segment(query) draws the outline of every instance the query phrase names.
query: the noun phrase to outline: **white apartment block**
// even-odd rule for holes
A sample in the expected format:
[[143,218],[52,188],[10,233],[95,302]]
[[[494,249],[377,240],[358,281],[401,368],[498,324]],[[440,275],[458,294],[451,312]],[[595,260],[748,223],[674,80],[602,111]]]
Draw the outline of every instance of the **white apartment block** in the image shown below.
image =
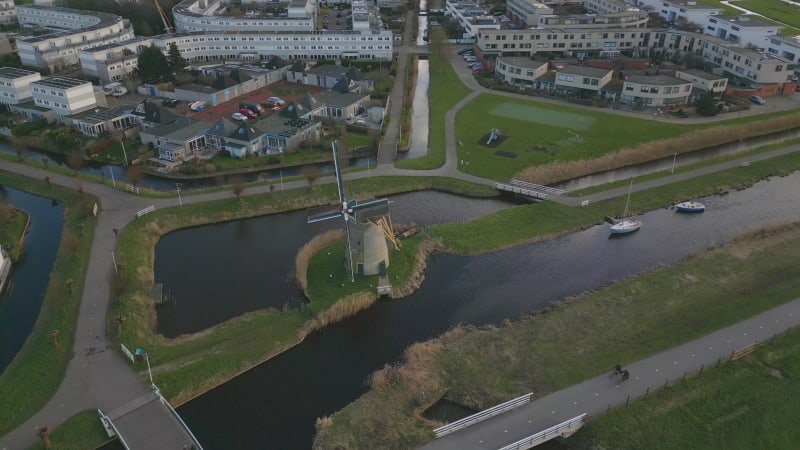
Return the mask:
[[676,78],[691,82],[694,88],[710,91],[716,94],[720,94],[726,91],[728,79],[725,77],[715,75],[695,69],[686,69],[682,70],[676,71]]
[[776,56],[787,60],[793,63],[800,63],[800,37],[778,36],[770,36],[765,46],[766,51],[774,56]]
[[671,23],[674,23],[683,21],[700,25],[702,27],[706,22],[707,17],[711,15],[719,15],[723,12],[721,8],[715,7],[695,1],[675,1],[653,0],[637,0],[640,6],[646,6],[652,8],[654,12],[658,12],[659,16]]
[[750,15],[722,15],[708,17],[705,27],[704,33],[729,41],[746,45],[751,45],[764,48],[768,42],[770,37],[777,36],[781,28],[780,26],[768,23],[758,19]]
[[500,30],[501,24],[495,17],[488,15],[486,10],[478,4],[473,2],[459,2],[455,0],[447,0],[446,3],[445,15],[454,18],[464,30],[464,38],[471,38],[477,35],[481,30],[488,29],[495,29]]
[[21,36],[17,38],[17,48],[22,64],[34,67],[47,68],[51,71],[58,67],[78,64],[80,50],[134,38],[133,29],[125,27],[125,23],[121,17],[102,12],[87,11],[64,8],[50,8],[31,5],[17,7],[18,20],[21,26],[27,28],[42,28],[56,30],[52,33],[36,36]]
[[37,106],[53,110],[62,122],[67,116],[91,109],[97,106],[94,90],[90,82],[73,78],[56,76],[41,79],[30,84],[34,103]]
[[8,25],[13,24],[17,22],[16,11],[15,7],[14,0],[0,0],[0,25]]
[[507,10],[506,14],[510,17],[514,18],[521,22],[523,26],[530,27],[537,26],[541,17],[554,15],[553,8],[536,0],[507,0],[506,6]]
[[352,0],[352,29],[356,31],[366,31],[372,29],[370,18],[375,16],[374,12],[370,11],[372,3],[368,3],[362,0]]
[[648,16],[646,13],[636,10],[616,13],[598,14],[584,14],[565,16],[559,16],[557,15],[540,17],[538,26],[546,28],[565,27],[576,29],[582,29],[593,28],[597,29],[604,28],[645,28],[648,22]]
[[595,91],[599,93],[602,88],[611,81],[613,74],[613,70],[609,69],[585,66],[567,65],[556,73],[555,84],[556,86],[563,89],[574,90],[578,89]]
[[9,67],[0,67],[0,103],[10,105],[14,105],[32,100],[31,88],[30,83],[41,80],[41,76],[39,72]]
[[372,31],[286,32],[188,33],[158,36],[154,38],[154,44],[166,53],[171,44],[175,44],[185,59],[190,62],[225,61],[225,60],[252,61],[267,60],[274,56],[289,60],[300,59],[304,60],[335,59],[392,60],[393,38],[392,30],[370,30]]
[[[227,7],[230,2],[219,0],[184,0],[172,8],[176,32],[219,31],[305,31],[309,32],[315,30],[316,9],[314,0],[291,0],[285,16],[266,15],[258,12],[245,10],[243,16],[235,17],[227,14]],[[244,6],[254,4],[262,7],[268,2],[263,1],[247,1],[240,3]]]
[[508,83],[520,87],[528,87],[533,86],[536,80],[547,73],[549,68],[549,63],[544,61],[536,61],[529,58],[519,57],[502,57],[497,59],[495,66],[495,72],[498,77]]
[[625,79],[622,94],[621,101],[625,103],[634,103],[641,102],[643,105],[653,107],[683,104],[687,104],[691,95],[693,86],[692,82],[685,81],[674,77],[663,75],[648,76],[646,75],[628,75]]
[[138,54],[145,48],[153,45],[153,38],[140,37],[125,41],[103,45],[84,50],[79,53],[79,62],[84,73],[98,78],[105,83],[128,79],[138,66]]

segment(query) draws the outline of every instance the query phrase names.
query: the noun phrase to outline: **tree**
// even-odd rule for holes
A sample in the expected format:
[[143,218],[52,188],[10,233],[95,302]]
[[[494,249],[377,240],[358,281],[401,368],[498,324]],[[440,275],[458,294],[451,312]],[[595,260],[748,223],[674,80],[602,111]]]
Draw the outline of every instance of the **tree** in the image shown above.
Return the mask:
[[48,336],[53,346],[58,346],[58,337],[59,331],[54,329],[49,331]]
[[168,65],[170,69],[173,73],[179,73],[184,72],[187,62],[182,56],[175,43],[171,43],[168,50],[167,59]]
[[246,187],[241,177],[236,177],[231,181],[233,181],[232,186],[232,190],[237,199],[240,199],[241,196]]
[[35,431],[37,435],[43,442],[45,449],[51,449],[51,444],[49,436],[49,427],[45,426],[43,427],[35,427]]
[[712,91],[708,91],[702,96],[696,100],[695,104],[697,113],[703,116],[715,116],[719,112],[716,97]]
[[52,182],[49,176],[46,176],[44,179],[45,182],[47,183],[48,187],[52,188]]
[[127,172],[127,177],[130,182],[134,187],[138,187],[138,185],[144,178],[145,174],[139,169],[132,165]]
[[79,171],[84,165],[86,161],[82,152],[80,151],[71,151],[67,156],[67,165],[74,171],[74,175],[77,176]]
[[167,58],[158,47],[152,45],[142,50],[137,59],[137,65],[138,76],[143,83],[155,83],[169,81],[176,81],[173,73],[169,70],[165,70],[169,65]]
[[48,167],[49,159],[47,156],[43,156],[41,160],[43,164],[45,169],[49,168]]
[[320,176],[321,172],[319,167],[315,165],[311,165],[303,167],[302,172],[303,176],[307,179],[309,186],[309,191],[313,190],[313,185]]

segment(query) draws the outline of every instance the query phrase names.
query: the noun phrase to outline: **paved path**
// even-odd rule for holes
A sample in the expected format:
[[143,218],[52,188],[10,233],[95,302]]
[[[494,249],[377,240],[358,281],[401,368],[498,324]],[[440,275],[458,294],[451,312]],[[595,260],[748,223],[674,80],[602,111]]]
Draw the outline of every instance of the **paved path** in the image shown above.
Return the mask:
[[411,42],[413,29],[410,25],[413,21],[413,17],[416,11],[412,10],[406,13],[405,18],[405,25],[402,44],[399,48],[398,56],[398,66],[393,87],[389,97],[389,106],[390,110],[387,119],[389,123],[384,136],[381,140],[378,151],[377,160],[377,165],[389,165],[393,164],[396,158],[400,139],[400,125],[402,114],[403,102],[407,76],[407,70],[409,59],[409,49]]
[[[86,183],[85,191],[99,198],[102,210],[98,217],[97,229],[93,239],[78,319],[74,349],[75,357],[69,362],[63,381],[52,399],[34,416],[5,436],[0,437],[0,450],[28,448],[37,442],[33,427],[46,425],[55,428],[79,411],[93,408],[114,409],[149,391],[119,354],[108,346],[106,331],[106,320],[110,295],[109,278],[113,269],[112,255],[116,242],[112,229],[122,229],[133,220],[135,212],[151,205],[158,209],[178,206],[178,198],[156,199],[144,198],[114,190],[108,186]],[[480,94],[489,91],[478,85],[453,48],[448,56],[467,86],[475,90],[450,110],[445,116],[446,148],[446,163],[435,170],[407,171],[395,169],[392,165],[386,149],[391,147],[392,125],[399,131],[399,118],[402,111],[402,98],[390,106],[390,125],[381,148],[378,167],[368,172],[361,171],[346,175],[349,180],[374,176],[430,176],[451,177],[492,186],[493,181],[462,173],[458,169],[455,117],[460,109]],[[37,179],[49,176],[54,184],[74,188],[74,178],[0,159],[0,168]],[[196,195],[184,195],[182,202],[186,204],[234,198],[229,190]],[[594,201],[626,194],[628,188],[619,188],[606,193],[593,194],[584,198]],[[633,185],[635,191],[650,183],[666,184],[688,176],[684,174]],[[244,195],[269,194],[268,186],[247,187]],[[306,188],[306,181],[284,182],[284,189]],[[497,94],[530,100],[530,97],[516,94],[493,92]],[[330,176],[319,179],[318,184],[334,182],[334,178]],[[573,200],[562,197],[560,201],[575,205],[580,199]],[[601,109],[602,112],[638,115],[615,110]],[[692,119],[674,119],[682,123],[691,123]],[[403,90],[396,85],[393,90],[393,95]],[[714,168],[700,169],[709,174]],[[716,170],[727,168],[720,164]],[[398,76],[406,71],[398,69]],[[536,98],[541,101],[558,102]]]
[[[423,448],[430,450],[449,450],[498,449],[584,413],[588,413],[590,417],[602,414],[611,407],[623,405],[628,401],[664,387],[704,368],[710,368],[729,359],[732,353],[756,342],[765,342],[775,335],[800,325],[800,298],[787,304],[775,308],[754,317],[644,359],[624,366],[630,373],[630,379],[624,382],[609,372],[536,400],[531,403],[431,442]],[[609,361],[609,366],[613,366],[618,361]]]

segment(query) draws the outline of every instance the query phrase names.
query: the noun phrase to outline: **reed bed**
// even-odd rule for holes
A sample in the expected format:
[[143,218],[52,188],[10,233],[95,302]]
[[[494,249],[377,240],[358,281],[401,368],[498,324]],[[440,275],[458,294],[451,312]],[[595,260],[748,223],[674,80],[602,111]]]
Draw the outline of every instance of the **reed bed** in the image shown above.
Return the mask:
[[315,236],[299,250],[295,260],[295,277],[299,287],[301,288],[306,298],[310,298],[308,290],[308,267],[314,255],[323,249],[337,242],[341,241],[345,238],[343,229],[336,229],[324,232]]

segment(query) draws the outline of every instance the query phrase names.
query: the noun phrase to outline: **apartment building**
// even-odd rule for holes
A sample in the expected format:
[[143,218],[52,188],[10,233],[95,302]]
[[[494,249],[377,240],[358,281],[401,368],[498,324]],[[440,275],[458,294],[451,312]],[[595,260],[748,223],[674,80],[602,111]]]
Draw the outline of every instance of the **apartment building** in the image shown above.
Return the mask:
[[51,8],[33,5],[17,6],[17,14],[20,25],[24,28],[40,28],[55,30],[51,33],[35,36],[21,36],[17,38],[17,50],[22,63],[28,66],[46,68],[52,71],[59,67],[78,64],[80,50],[131,39],[135,37],[132,28],[128,28],[121,17],[103,12],[77,10],[66,8]]
[[35,81],[30,84],[34,102],[36,106],[50,109],[54,111],[60,121],[64,121],[67,116],[91,109],[97,106],[94,89],[90,82],[73,78],[54,76]]
[[706,22],[707,17],[713,15],[720,15],[723,11],[721,8],[712,6],[692,0],[684,1],[646,0],[637,0],[637,4],[658,13],[659,16],[668,22],[672,23],[683,22],[698,24],[701,28]]
[[613,70],[604,68],[573,65],[567,65],[557,72],[555,79],[555,87],[568,91],[587,90],[599,93],[601,89],[609,83],[613,76]]
[[[172,8],[176,32],[221,31],[247,31],[251,32],[270,31],[279,31],[283,32],[300,31],[315,31],[316,9],[314,0],[291,0],[288,5],[286,14],[280,15],[268,14],[252,9],[245,9],[243,15],[235,16],[228,14],[227,9],[228,2],[217,0],[184,0]],[[267,2],[263,1],[242,2],[241,6],[254,5],[263,7]]]
[[777,36],[781,28],[780,26],[765,22],[756,18],[751,15],[720,15],[708,17],[705,26],[704,33],[717,37],[721,39],[745,45],[752,45],[758,47],[765,47],[768,42],[770,37]]
[[14,0],[0,0],[0,25],[9,25],[13,24],[17,22],[16,11],[15,7]]
[[710,91],[716,94],[720,94],[725,92],[729,80],[725,77],[709,73],[694,69],[676,70],[675,77],[679,79],[691,82],[693,86],[693,89],[701,89],[705,91]]
[[83,73],[98,78],[105,83],[129,79],[138,67],[138,55],[143,49],[152,45],[154,39],[139,37],[127,40],[102,45],[79,51],[79,60]]
[[553,8],[536,0],[507,0],[506,7],[506,14],[522,26],[527,27],[537,26],[541,17],[554,15]]
[[621,98],[621,101],[625,103],[640,103],[646,106],[656,107],[683,104],[687,104],[692,93],[693,83],[674,77],[663,75],[627,75],[624,82]]
[[495,66],[495,72],[498,77],[508,83],[520,87],[533,87],[536,80],[548,72],[549,66],[549,62],[537,61],[523,57],[501,57],[497,59]]
[[445,15],[451,17],[458,22],[460,26],[464,29],[464,38],[471,38],[477,35],[481,30],[490,29],[501,29],[501,24],[495,17],[488,15],[485,8],[474,2],[461,2],[454,0],[447,0],[446,3]]
[[794,36],[779,36],[770,36],[764,45],[767,52],[773,55],[787,60],[793,63],[800,63],[800,37]]
[[41,80],[41,76],[39,72],[9,67],[0,67],[0,103],[8,105],[14,105],[26,102],[31,101],[32,96],[30,83]]

